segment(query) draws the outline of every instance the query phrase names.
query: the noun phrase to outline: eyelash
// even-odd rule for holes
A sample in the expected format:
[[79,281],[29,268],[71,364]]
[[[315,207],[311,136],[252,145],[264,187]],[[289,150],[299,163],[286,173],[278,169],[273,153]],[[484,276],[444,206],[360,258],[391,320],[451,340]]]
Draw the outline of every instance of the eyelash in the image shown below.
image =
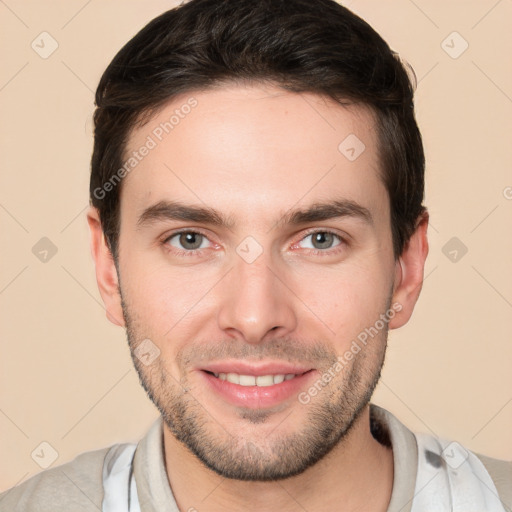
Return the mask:
[[[331,234],[339,239],[340,243],[332,248],[323,250],[319,249],[309,249],[311,255],[326,256],[336,254],[342,250],[344,246],[348,245],[347,240],[338,233],[328,229],[315,229],[308,232],[297,242],[292,245],[296,245],[309,236],[319,233]],[[195,230],[185,229],[174,232],[165,238],[161,243],[168,252],[173,253],[179,256],[193,257],[203,250],[202,249],[186,250],[180,250],[175,248],[169,249],[169,244],[168,243],[172,238],[185,233],[200,234],[209,240],[208,236],[200,230]]]
[[199,230],[195,230],[185,229],[183,230],[177,231],[166,237],[162,242],[162,244],[167,251],[174,254],[178,256],[192,257],[197,255],[202,249],[188,250],[182,250],[174,248],[170,249],[168,243],[171,239],[181,234],[186,234],[190,233],[195,234],[199,234],[203,236],[208,239],[207,235]]

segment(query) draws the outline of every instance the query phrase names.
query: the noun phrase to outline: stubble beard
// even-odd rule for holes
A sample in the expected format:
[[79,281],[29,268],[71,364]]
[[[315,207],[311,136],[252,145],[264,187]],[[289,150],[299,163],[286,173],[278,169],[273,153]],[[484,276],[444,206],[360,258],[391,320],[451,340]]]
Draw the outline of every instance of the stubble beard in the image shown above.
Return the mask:
[[[126,303],[122,300],[123,312],[132,359],[142,386],[151,400],[159,410],[166,425],[175,438],[180,442],[208,468],[224,478],[246,481],[271,481],[285,479],[302,473],[322,459],[346,438],[369,402],[380,377],[385,357],[388,330],[387,326],[354,357],[352,366],[344,366],[338,375],[304,406],[297,400],[293,407],[302,409],[300,426],[294,425],[293,432],[279,436],[280,427],[290,425],[296,415],[292,412],[267,438],[255,437],[249,439],[226,430],[217,419],[207,411],[207,405],[199,402],[186,377],[176,380],[164,366],[161,356],[157,358],[151,366],[145,366],[133,353],[140,340],[147,338],[134,321]],[[255,425],[265,423],[272,414],[262,409],[240,408],[237,412],[239,418]],[[329,367],[333,367],[338,359],[330,359]]]

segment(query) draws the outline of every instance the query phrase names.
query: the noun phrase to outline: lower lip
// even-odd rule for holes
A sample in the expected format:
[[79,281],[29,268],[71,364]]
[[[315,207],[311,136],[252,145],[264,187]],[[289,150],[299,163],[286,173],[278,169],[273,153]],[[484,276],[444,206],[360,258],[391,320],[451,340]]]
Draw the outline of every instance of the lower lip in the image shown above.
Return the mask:
[[234,405],[238,406],[258,409],[270,407],[274,406],[298,394],[304,388],[315,372],[313,369],[290,380],[286,380],[281,383],[268,386],[243,386],[220,379],[205,371],[199,372],[211,388],[223,398]]

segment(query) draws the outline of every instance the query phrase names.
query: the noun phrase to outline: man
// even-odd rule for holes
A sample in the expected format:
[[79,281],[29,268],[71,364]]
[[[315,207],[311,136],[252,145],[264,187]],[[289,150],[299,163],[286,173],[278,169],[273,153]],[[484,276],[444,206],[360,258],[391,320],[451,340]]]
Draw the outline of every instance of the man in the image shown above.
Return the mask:
[[332,0],[193,0],[154,19],[121,50],[105,72],[98,87],[88,220],[98,285],[110,321],[126,328],[133,361],[143,386],[162,415],[138,445],[124,444],[80,455],[74,461],[42,473],[0,497],[0,510],[207,511],[505,511],[512,507],[512,464],[472,453],[456,443],[409,431],[390,413],[370,403],[384,360],[388,330],[407,323],[420,293],[426,256],[428,213],[423,204],[424,154],[413,110],[413,88],[399,59],[366,23]]

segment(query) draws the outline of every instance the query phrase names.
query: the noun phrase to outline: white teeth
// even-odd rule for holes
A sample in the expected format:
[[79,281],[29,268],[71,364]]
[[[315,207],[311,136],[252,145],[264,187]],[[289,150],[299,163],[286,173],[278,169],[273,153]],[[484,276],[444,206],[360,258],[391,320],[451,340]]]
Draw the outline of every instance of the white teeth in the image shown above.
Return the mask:
[[239,384],[243,386],[255,386],[256,384],[256,377],[254,376],[244,375],[240,375],[240,377]]
[[228,373],[226,376],[226,380],[229,382],[237,384],[239,384],[240,380],[240,376],[238,374],[234,373]]
[[286,380],[291,380],[297,375],[293,374],[282,374],[258,376],[242,375],[234,373],[214,373],[215,377],[217,377],[221,380],[226,380],[232,383],[238,384],[242,386],[255,386],[265,387],[281,383]]
[[268,375],[264,376],[258,376],[256,379],[256,385],[262,387],[266,386],[270,386],[274,384],[274,379],[272,375]]

